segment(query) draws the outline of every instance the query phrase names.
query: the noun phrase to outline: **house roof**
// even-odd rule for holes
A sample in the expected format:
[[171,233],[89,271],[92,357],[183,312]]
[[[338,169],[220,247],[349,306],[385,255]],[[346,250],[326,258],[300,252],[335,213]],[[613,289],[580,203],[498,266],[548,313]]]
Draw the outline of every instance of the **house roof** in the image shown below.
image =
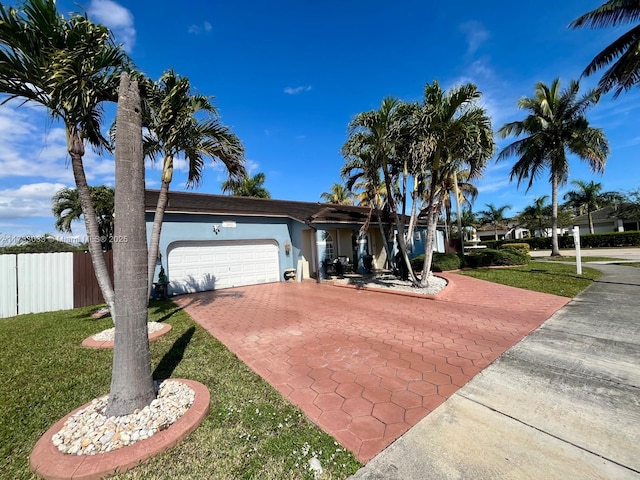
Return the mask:
[[[169,193],[169,200],[165,213],[176,213],[278,217],[287,217],[306,224],[347,223],[363,224],[367,219],[369,212],[369,207],[362,207],[332,204],[269,199],[173,191]],[[159,195],[159,190],[145,190],[145,211],[154,213]]]
[[[590,213],[594,222],[610,222],[617,219],[628,220],[636,220],[633,212],[634,210],[629,208],[630,204],[624,203],[619,206],[601,208]],[[572,220],[576,224],[589,224],[589,216],[585,214],[583,215],[579,215]]]

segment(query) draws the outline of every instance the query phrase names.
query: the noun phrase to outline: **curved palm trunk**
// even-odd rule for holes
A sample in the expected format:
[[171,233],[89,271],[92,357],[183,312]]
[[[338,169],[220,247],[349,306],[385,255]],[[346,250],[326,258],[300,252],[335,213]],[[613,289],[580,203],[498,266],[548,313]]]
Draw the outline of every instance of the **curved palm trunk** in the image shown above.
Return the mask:
[[140,97],[137,82],[129,80],[129,75],[122,73],[120,83],[117,119],[116,148],[116,178],[115,207],[118,217],[115,227],[116,237],[127,241],[114,243],[115,290],[117,301],[115,307],[118,320],[115,327],[111,388],[106,416],[122,416],[149,405],[155,397],[153,385],[147,323],[147,250],[144,203],[144,164],[143,160]]
[[588,211],[589,230],[590,234],[594,234],[595,232],[592,214],[592,211]]
[[168,202],[169,182],[163,180],[161,185],[153,223],[148,255],[148,270],[147,274],[148,284],[148,288],[147,297],[149,298],[152,290],[159,250],[159,244],[164,214]]
[[401,255],[409,272],[409,276],[413,285],[417,285],[419,282],[411,266],[411,263],[408,257],[404,233],[404,225],[401,223],[393,197],[393,192],[391,184],[391,178],[386,160],[383,165],[383,171],[387,193],[388,202],[398,233],[397,237]]
[[552,176],[552,231],[552,249],[551,256],[560,256],[559,246],[558,241],[558,228],[557,230],[558,222],[558,179],[557,174],[553,173]]
[[106,304],[109,309],[114,325],[116,321],[115,300],[114,291],[102,250],[101,235],[83,165],[83,157],[85,152],[84,145],[75,127],[69,135],[70,146],[69,150],[74,178],[84,217],[86,231],[88,238],[88,245],[96,278]]

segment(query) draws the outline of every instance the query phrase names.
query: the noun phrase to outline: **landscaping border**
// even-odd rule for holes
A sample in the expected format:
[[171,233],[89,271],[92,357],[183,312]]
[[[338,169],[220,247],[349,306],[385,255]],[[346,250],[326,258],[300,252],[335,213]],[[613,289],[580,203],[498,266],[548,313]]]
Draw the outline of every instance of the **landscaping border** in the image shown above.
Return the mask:
[[[113,348],[115,342],[111,341],[100,341],[93,339],[93,336],[89,336],[82,342],[82,346],[88,348],[92,348],[99,349],[103,348],[105,349],[109,348]],[[157,339],[169,332],[173,327],[167,323],[163,323],[162,329],[153,333],[149,335],[149,342]]]
[[176,378],[170,379],[185,384],[194,390],[195,396],[194,402],[184,415],[165,430],[156,433],[149,438],[125,447],[102,454],[92,455],[71,455],[63,453],[53,445],[52,437],[62,429],[66,420],[80,410],[89,406],[90,402],[73,411],[57,422],[38,440],[29,458],[30,471],[47,480],[96,480],[112,474],[124,472],[133,468],[154,456],[174,446],[197,428],[207,415],[210,405],[210,393],[206,386],[196,381]]

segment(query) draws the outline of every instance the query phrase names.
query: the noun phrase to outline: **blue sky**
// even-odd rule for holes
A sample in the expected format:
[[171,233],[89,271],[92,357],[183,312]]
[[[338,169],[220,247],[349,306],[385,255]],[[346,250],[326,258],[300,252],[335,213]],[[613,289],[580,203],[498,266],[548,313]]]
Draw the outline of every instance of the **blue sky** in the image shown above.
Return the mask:
[[[570,30],[566,26],[576,17],[600,5],[604,0],[513,2],[502,0],[492,2],[356,1],[293,2],[217,1],[172,2],[157,0],[150,9],[148,2],[87,0],[83,6],[93,20],[110,26],[140,69],[155,80],[168,68],[190,78],[193,86],[202,94],[214,96],[224,123],[230,126],[244,143],[250,172],[264,172],[273,198],[318,202],[321,193],[340,180],[339,171],[344,161],[340,153],[349,122],[356,113],[377,108],[386,95],[409,101],[421,99],[424,85],[437,79],[444,88],[473,81],[483,94],[482,102],[492,117],[494,128],[525,116],[517,108],[518,98],[533,95],[535,83],[560,77],[564,84],[578,78],[591,58],[626,29]],[[74,187],[62,125],[50,121],[41,109],[11,103],[0,107],[0,233],[5,236],[55,233],[49,199],[60,187]],[[640,163],[637,152],[640,145],[640,89],[635,88],[614,100],[609,94],[587,114],[592,125],[604,129],[612,148],[604,176],[593,176],[582,162],[572,157],[570,179],[602,181],[606,190],[627,190],[640,187]],[[487,202],[514,207],[507,213],[513,215],[538,196],[551,193],[547,178],[541,178],[528,192],[508,181],[513,159],[499,163],[490,162],[484,177],[477,183],[480,193],[473,210],[483,210]],[[114,159],[88,151],[85,162],[90,184],[114,184]],[[208,164],[199,192],[219,193],[225,172]],[[159,167],[147,166],[147,187],[159,187]],[[179,168],[171,189],[185,190],[185,172]],[[58,9],[64,13],[80,9],[75,2],[58,0]],[[596,77],[582,80],[584,90],[598,82]],[[73,233],[83,233],[83,225],[79,222]],[[107,127],[116,109],[110,106]],[[509,142],[498,139],[499,148]]]

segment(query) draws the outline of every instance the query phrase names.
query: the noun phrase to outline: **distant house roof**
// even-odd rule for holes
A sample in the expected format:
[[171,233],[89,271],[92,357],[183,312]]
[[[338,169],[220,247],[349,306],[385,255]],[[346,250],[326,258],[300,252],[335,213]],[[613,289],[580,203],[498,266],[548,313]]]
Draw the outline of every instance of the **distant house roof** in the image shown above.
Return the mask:
[[[169,201],[165,213],[179,213],[225,215],[280,217],[284,217],[308,224],[347,223],[363,224],[367,219],[369,212],[369,207],[362,207],[332,204],[269,199],[172,191],[169,195]],[[159,190],[146,190],[145,201],[145,210],[154,213],[159,195]]]
[[[618,206],[612,207],[606,207],[590,212],[594,222],[601,222],[610,221],[618,219],[625,220],[638,220],[637,207],[633,209],[633,204],[623,203]],[[587,214],[579,215],[572,220],[576,224],[585,224],[589,223],[589,218]]]

